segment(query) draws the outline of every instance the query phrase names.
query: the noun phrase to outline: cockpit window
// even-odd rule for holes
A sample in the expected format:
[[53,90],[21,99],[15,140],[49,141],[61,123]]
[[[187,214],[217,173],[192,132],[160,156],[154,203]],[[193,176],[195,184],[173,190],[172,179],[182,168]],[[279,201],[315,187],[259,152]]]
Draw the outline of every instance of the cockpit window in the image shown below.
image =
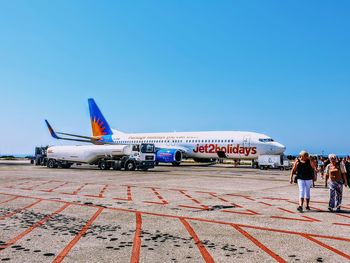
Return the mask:
[[259,141],[262,142],[272,142],[275,141],[271,138],[260,138]]

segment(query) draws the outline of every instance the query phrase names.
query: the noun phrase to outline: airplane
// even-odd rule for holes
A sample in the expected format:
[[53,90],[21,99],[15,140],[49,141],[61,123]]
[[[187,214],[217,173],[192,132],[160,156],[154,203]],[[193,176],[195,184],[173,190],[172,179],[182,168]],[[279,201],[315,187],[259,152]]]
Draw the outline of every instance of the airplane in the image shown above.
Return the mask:
[[[242,131],[210,131],[188,132],[141,133],[125,133],[118,130],[111,129],[107,121],[94,100],[91,97],[88,101],[92,131],[92,136],[85,136],[59,132],[55,132],[46,119],[45,121],[52,136],[56,139],[93,143],[94,144],[119,144],[123,145],[145,143],[153,143],[156,148],[156,163],[171,163],[175,166],[179,165],[184,158],[191,158],[198,162],[210,162],[222,158],[237,160],[253,160],[257,159],[259,155],[280,155],[284,153],[286,147],[280,143],[275,141],[270,137],[264,134],[254,132]],[[58,135],[70,136],[64,137]]]

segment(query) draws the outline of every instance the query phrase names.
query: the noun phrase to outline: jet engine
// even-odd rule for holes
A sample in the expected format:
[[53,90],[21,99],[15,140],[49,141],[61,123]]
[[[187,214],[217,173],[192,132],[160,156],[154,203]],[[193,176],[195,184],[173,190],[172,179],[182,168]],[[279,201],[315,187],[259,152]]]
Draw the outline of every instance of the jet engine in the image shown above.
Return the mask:
[[171,163],[175,165],[179,165],[182,160],[182,152],[177,149],[161,149],[156,152],[156,162],[169,163]]

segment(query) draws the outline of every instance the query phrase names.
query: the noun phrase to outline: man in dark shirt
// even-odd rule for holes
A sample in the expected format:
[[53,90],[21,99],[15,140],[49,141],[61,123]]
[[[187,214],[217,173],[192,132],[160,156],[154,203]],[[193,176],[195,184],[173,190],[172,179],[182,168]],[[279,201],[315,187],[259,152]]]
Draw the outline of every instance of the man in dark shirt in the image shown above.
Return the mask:
[[[350,181],[350,156],[347,156],[345,164],[345,166],[347,174],[347,179],[349,183]],[[350,188],[350,186],[348,183],[348,187]]]

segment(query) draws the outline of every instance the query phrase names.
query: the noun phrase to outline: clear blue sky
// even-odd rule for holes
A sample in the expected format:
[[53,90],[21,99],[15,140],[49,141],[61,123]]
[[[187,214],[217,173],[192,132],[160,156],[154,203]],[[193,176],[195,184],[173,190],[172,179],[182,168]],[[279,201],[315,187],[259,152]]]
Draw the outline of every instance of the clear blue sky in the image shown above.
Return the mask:
[[0,1],[0,106],[2,123],[0,127],[0,153],[32,153],[34,145],[62,144],[50,138],[43,119],[48,118],[56,130],[91,135],[88,112],[87,99],[92,96],[99,105],[112,127],[128,132],[224,130],[245,130],[265,133],[287,146],[287,153],[293,153],[305,149],[314,152],[350,153],[350,120],[349,116],[350,88],[350,1],[230,1],[206,1],[202,0],[178,1]]

